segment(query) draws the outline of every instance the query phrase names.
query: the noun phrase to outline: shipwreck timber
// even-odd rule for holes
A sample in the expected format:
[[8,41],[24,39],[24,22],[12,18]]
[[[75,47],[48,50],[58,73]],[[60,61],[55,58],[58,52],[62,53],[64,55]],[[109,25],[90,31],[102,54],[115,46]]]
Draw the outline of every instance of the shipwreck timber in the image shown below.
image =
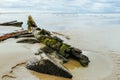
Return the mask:
[[10,38],[17,38],[21,36],[21,35],[30,34],[30,32],[29,34],[27,30],[23,30],[21,31],[8,33],[1,36],[0,37],[0,41],[3,41]]
[[90,62],[87,56],[83,55],[81,50],[71,46],[72,45],[69,45],[63,42],[64,41],[59,38],[55,36],[52,36],[52,35],[49,31],[42,29],[39,28],[36,24],[31,15],[30,17],[29,15],[28,19],[28,23],[27,21],[28,27],[28,31],[33,33],[33,34],[35,37],[39,42],[44,44],[54,50],[58,52],[57,53],[61,55],[66,58],[69,58],[70,55],[74,56],[80,63],[81,65],[85,67],[86,66],[88,66],[89,62]]
[[72,78],[72,75],[69,70],[60,63],[53,58],[47,54],[43,52],[38,52],[38,54],[33,57],[35,58],[30,59],[26,65],[27,68],[31,70],[33,70],[37,72],[48,74],[57,76],[62,77],[68,78]]
[[23,22],[17,22],[17,20],[8,22],[0,23],[1,26],[11,26],[22,27]]

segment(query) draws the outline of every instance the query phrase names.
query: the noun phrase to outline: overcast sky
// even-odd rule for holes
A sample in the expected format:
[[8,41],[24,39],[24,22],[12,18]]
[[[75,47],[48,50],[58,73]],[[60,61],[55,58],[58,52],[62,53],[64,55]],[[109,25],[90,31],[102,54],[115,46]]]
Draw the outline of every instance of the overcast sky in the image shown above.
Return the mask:
[[34,11],[47,12],[62,13],[120,13],[120,0],[0,0],[0,9],[1,13],[3,11]]

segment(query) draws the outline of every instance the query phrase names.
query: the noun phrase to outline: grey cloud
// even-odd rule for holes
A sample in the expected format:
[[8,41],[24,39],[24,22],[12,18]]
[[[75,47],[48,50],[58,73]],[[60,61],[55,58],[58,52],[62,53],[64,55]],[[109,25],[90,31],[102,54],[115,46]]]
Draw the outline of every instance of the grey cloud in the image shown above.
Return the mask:
[[120,7],[119,9],[120,0],[4,0],[0,1],[0,10],[7,10],[5,9],[9,10],[7,9],[12,10],[25,10],[30,11],[28,10],[33,11],[31,10],[35,11],[33,10],[40,11],[56,12],[69,13],[120,13]]

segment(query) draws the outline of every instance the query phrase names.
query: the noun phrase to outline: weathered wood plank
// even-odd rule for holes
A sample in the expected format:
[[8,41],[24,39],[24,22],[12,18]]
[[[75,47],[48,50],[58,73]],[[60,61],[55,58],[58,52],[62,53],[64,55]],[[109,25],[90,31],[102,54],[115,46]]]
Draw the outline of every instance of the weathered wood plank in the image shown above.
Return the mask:
[[2,36],[0,36],[0,41],[3,41],[9,38],[14,38],[18,36],[19,35],[28,33],[28,31],[27,30],[23,30],[23,31],[14,32],[5,34]]
[[7,22],[1,23],[0,24],[2,26],[11,26],[22,27],[23,22],[17,22],[16,20],[14,21]]

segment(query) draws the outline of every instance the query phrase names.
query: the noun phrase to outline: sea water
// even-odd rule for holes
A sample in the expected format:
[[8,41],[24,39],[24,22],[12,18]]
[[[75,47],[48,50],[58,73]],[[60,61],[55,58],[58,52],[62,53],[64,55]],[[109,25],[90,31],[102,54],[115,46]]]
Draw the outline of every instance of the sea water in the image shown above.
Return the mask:
[[76,47],[79,47],[84,50],[100,51],[105,52],[114,52],[119,53],[120,51],[120,44],[119,46],[120,40],[120,35],[119,37],[120,31],[120,14],[61,14],[43,13],[36,12],[32,13],[8,13],[0,14],[0,23],[8,21],[11,21],[16,20],[21,21],[24,23],[23,26],[26,30],[27,28],[27,19],[29,15],[33,16],[33,18],[38,26],[41,28],[43,28],[50,31],[57,31],[64,34],[70,36],[68,35],[72,36],[71,39],[72,40],[73,40],[70,44]]

